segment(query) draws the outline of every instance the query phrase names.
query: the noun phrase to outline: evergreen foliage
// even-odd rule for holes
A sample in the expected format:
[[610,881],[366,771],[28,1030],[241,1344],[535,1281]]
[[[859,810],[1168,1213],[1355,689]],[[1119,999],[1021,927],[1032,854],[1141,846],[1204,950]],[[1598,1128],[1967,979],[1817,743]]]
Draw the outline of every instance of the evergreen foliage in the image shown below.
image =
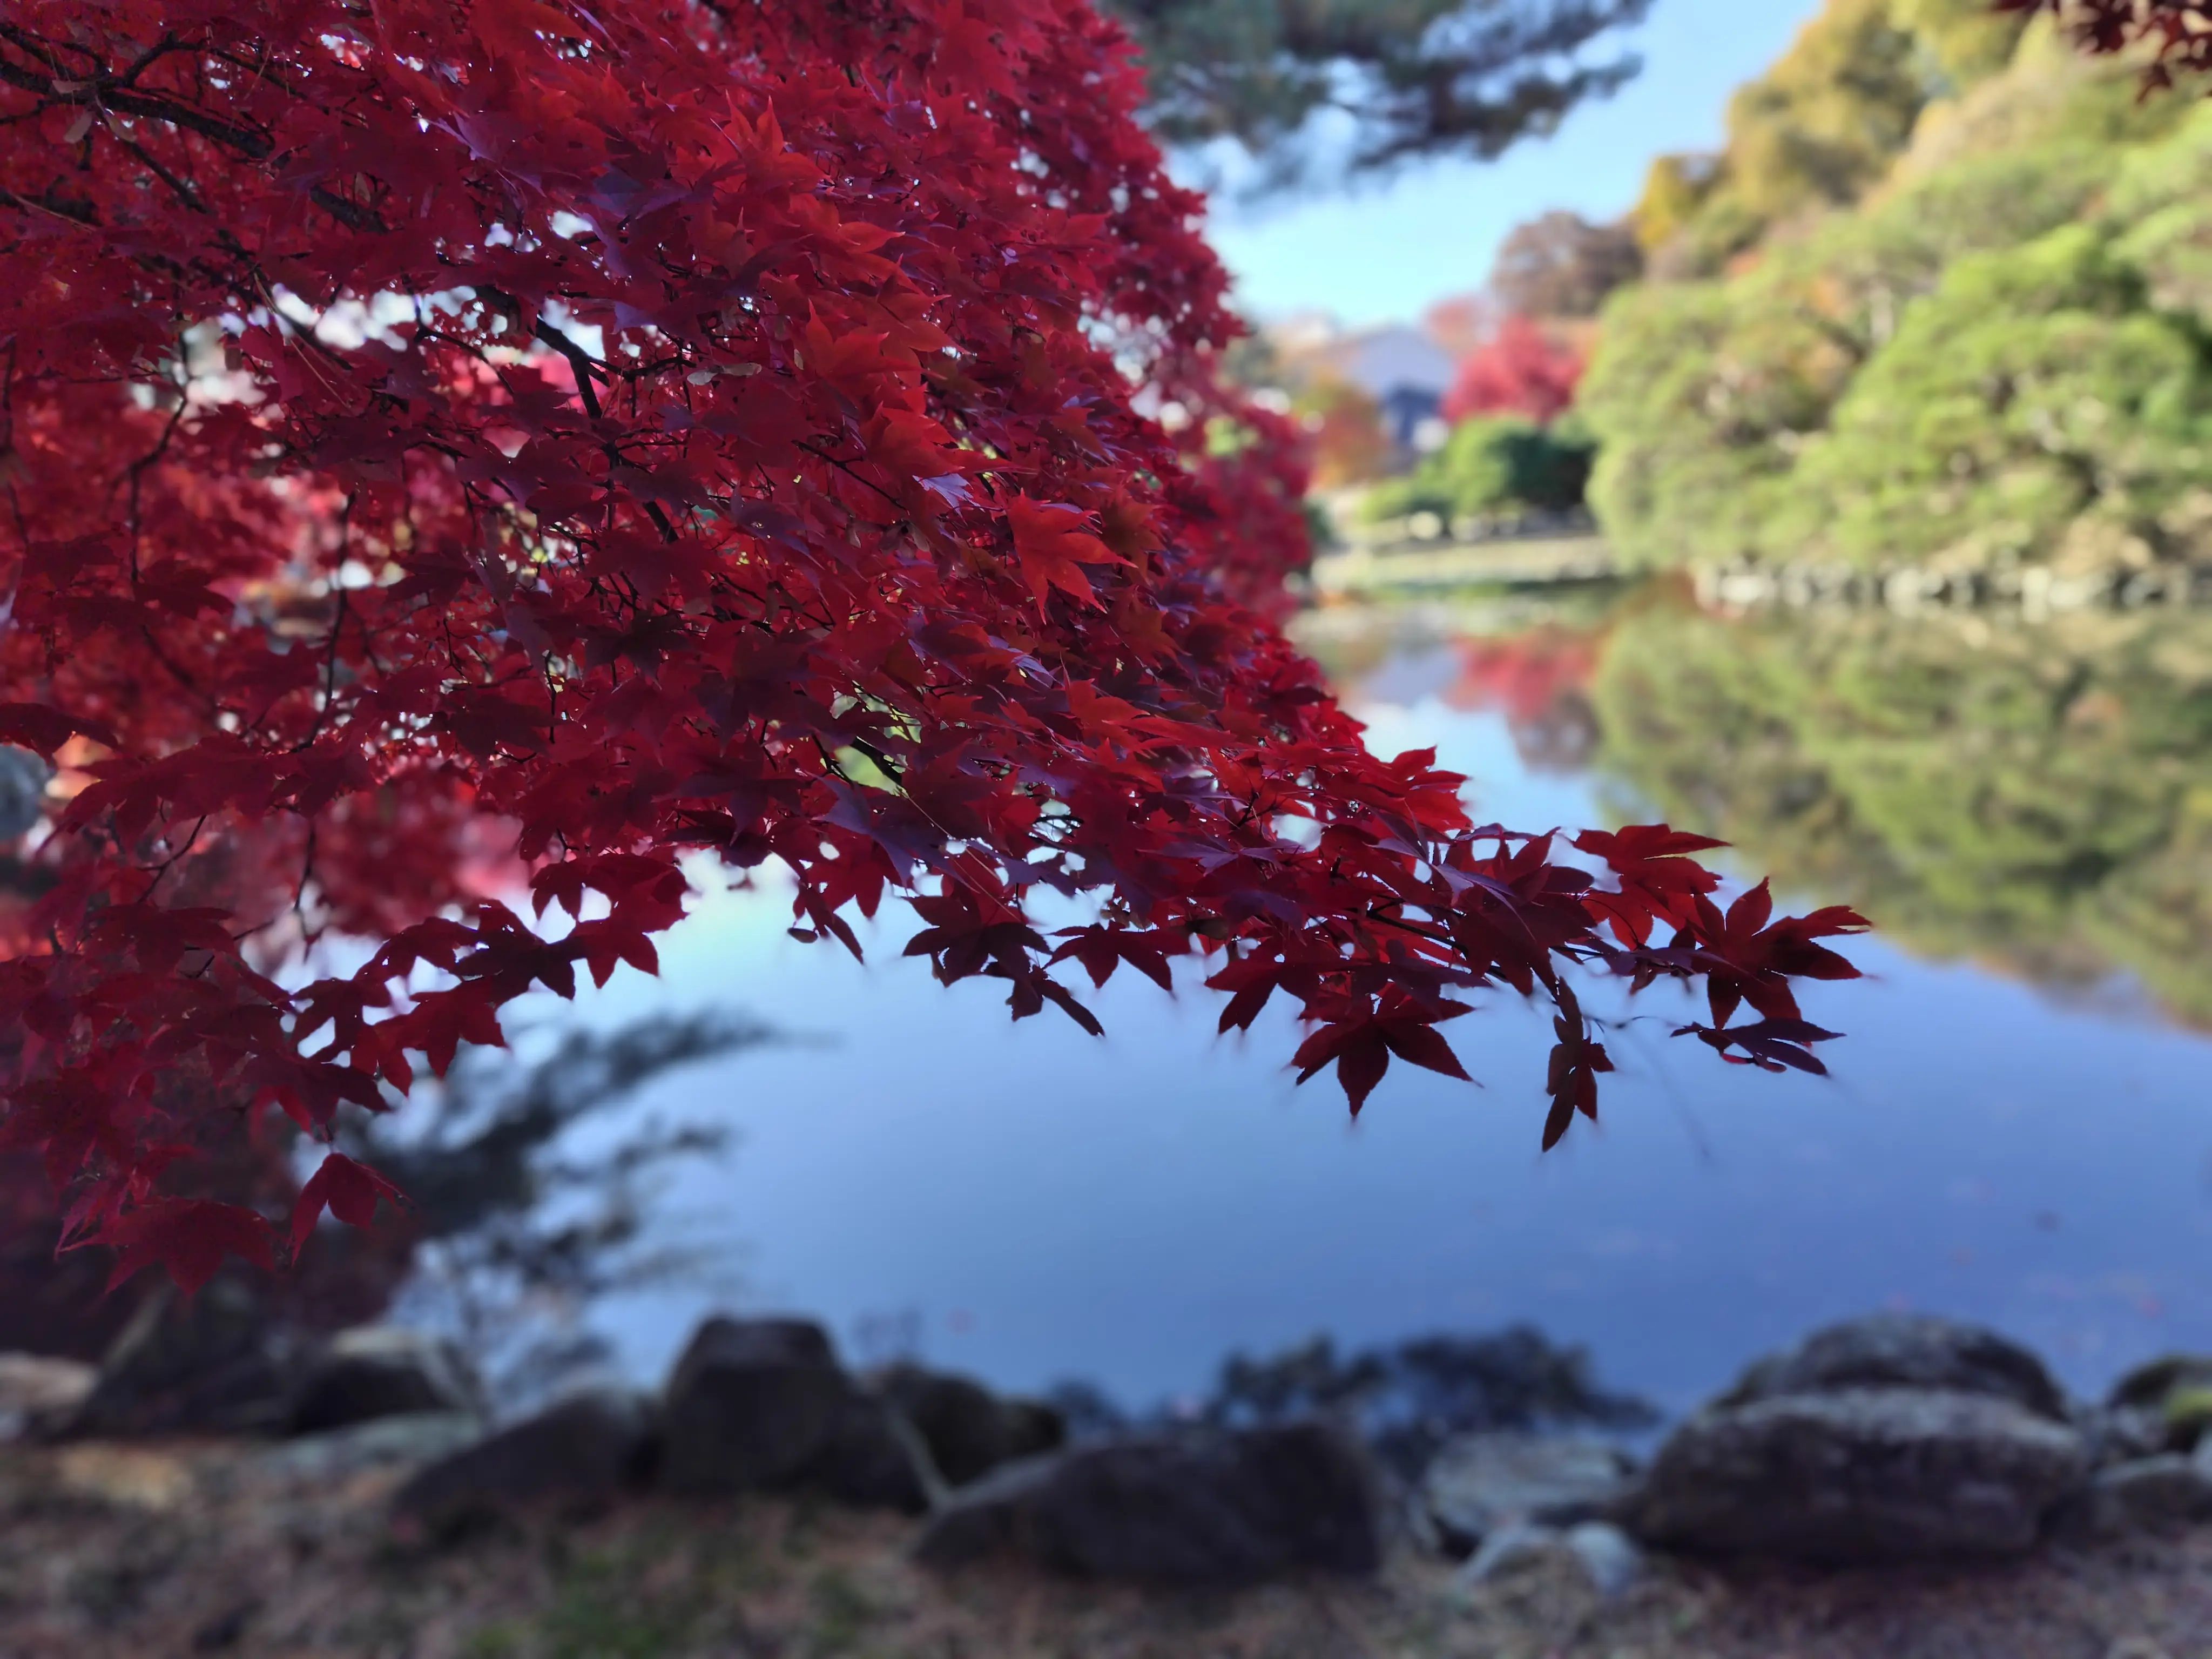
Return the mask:
[[1895,339],[1860,372],[1831,413],[1828,432],[1808,445],[1775,525],[1786,543],[1820,540],[1858,564],[1977,548],[1993,555],[2047,556],[2096,525],[2127,538],[2179,506],[2205,471],[2212,389],[2192,331],[2142,307],[2142,283],[2093,227],[2064,226],[2023,248],[1972,254],[1951,266],[1933,294],[1909,307]]
[[2087,61],[2049,26],[1938,0],[1833,0],[1780,65],[1737,99],[1728,152],[1699,172],[1663,162],[1635,220],[1659,276],[1615,295],[1577,403],[1602,447],[1592,481],[1592,503],[1624,554],[1644,565],[1808,559],[1868,568],[1925,562],[1972,570],[2043,559],[2097,569],[2205,555],[2212,498],[2196,484],[2212,453],[2212,112],[2184,98],[2141,99],[2136,64]]
[[[1643,19],[1650,0],[1103,0],[1103,9],[1124,21],[1141,46],[1148,86],[1148,123],[1170,145],[1232,139],[1261,161],[1265,184],[1282,186],[1311,173],[1322,155],[1353,172],[1379,170],[1424,156],[1455,153],[1494,157],[1522,137],[1550,131],[1565,113],[1589,97],[1606,95],[1636,74],[1640,61],[1627,52],[1588,59],[1583,49]],[[1316,143],[1316,118],[1333,115],[1349,125],[1349,144]]]

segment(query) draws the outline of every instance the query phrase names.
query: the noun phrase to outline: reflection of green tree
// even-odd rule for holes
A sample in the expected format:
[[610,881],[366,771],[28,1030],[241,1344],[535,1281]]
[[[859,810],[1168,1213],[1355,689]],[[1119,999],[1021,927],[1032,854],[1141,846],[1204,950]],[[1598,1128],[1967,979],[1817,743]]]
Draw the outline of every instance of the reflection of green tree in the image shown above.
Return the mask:
[[1739,622],[1662,607],[1625,619],[1611,640],[1592,690],[1605,733],[1603,764],[1678,825],[1728,837],[1750,865],[1865,908],[1884,931],[1911,948],[1996,959],[2037,978],[2079,981],[2118,967],[2132,972],[2182,1018],[2212,1024],[2212,617],[2197,616],[2083,614],[2038,628],[2002,628],[1978,617],[1903,620],[1884,614],[1788,615]]

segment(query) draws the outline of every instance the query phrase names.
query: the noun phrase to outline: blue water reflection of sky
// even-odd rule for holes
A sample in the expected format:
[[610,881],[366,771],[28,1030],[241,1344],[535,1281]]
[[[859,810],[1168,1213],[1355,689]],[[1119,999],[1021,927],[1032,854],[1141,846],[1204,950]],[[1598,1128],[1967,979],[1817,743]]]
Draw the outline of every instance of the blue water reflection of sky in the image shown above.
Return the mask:
[[[689,1170],[669,1200],[727,1240],[757,1306],[815,1312],[851,1345],[872,1321],[911,1320],[927,1356],[1018,1387],[1083,1375],[1137,1402],[1201,1388],[1226,1349],[1285,1345],[1323,1329],[1352,1343],[1526,1319],[1593,1346],[1606,1376],[1680,1407],[1723,1382],[1750,1355],[1827,1318],[1895,1305],[1984,1319],[2039,1346],[2083,1388],[2154,1350],[2212,1342],[2212,1130],[2203,1108],[2210,1043],[2109,1008],[2069,1006],[1968,965],[1917,963],[1876,941],[1859,947],[1866,981],[1813,988],[1808,1015],[1850,1036],[1832,1048],[1832,1081],[1750,1073],[1666,1035],[1680,999],[1654,997],[1617,1036],[1602,1126],[1538,1155],[1545,1024],[1508,994],[1450,1030],[1480,1089],[1399,1067],[1355,1126],[1332,1084],[1291,1086],[1291,1024],[1273,1009],[1247,1039],[1217,1039],[1210,994],[1173,999],[1126,975],[1096,1000],[1109,1035],[1095,1042],[1054,1014],[1010,1027],[999,998],[979,983],[946,991],[895,952],[909,923],[889,915],[867,964],[787,939],[787,897],[770,891],[714,896],[665,943],[659,982],[625,974],[584,1015],[610,1022],[660,1006],[737,1005],[828,1044],[750,1051],[665,1081],[647,1103],[734,1123],[742,1144],[722,1164]],[[1531,775],[1496,714],[1450,709],[1424,689],[1437,678],[1411,659],[1370,680],[1366,708],[1378,748],[1437,744],[1442,763],[1468,774],[1485,814],[1529,826],[1599,819],[1589,778]],[[641,1375],[657,1371],[702,1308],[700,1293],[676,1289],[610,1306],[604,1319]]]

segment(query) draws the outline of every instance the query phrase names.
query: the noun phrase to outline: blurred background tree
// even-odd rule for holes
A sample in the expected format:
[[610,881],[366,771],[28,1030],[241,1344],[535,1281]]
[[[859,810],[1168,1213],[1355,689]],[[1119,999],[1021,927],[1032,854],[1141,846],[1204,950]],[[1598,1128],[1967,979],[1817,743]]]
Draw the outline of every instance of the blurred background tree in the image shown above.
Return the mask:
[[1279,187],[1318,177],[1382,170],[1410,160],[1449,154],[1494,157],[1523,136],[1547,132],[1581,100],[1610,93],[1638,71],[1638,59],[1622,51],[1585,60],[1583,50],[1641,21],[1651,0],[1103,0],[1104,8],[1126,21],[1140,44],[1151,86],[1151,124],[1165,143],[1188,148],[1227,139],[1259,161],[1259,187]]
[[1393,444],[1375,399],[1363,389],[1335,377],[1321,375],[1306,383],[1291,400],[1291,411],[1298,417],[1310,443],[1312,487],[1317,490],[1335,489],[1381,477],[1393,459]]
[[2100,581],[2212,555],[2212,495],[2203,487],[2212,420],[2212,107],[2185,97],[2142,98],[2140,59],[2090,60],[2051,19],[1996,14],[1978,0],[1832,0],[1774,70],[1735,100],[1726,150],[1714,158],[1662,158],[1631,222],[1649,256],[1648,275],[1608,301],[1576,406],[1599,442],[1591,503],[1617,550],[1644,566],[1795,561],[1875,570],[1907,563],[1980,577],[2038,562]]
[[1370,491],[1364,504],[1365,515],[1374,521],[1429,513],[1448,526],[1464,520],[1516,520],[1528,514],[1565,514],[1582,506],[1594,446],[1571,422],[1547,425],[1509,416],[1464,419],[1455,427],[1442,448],[1422,460],[1409,475],[1384,481]]
[[[1736,93],[1718,152],[1659,157],[1636,208],[1613,225],[1548,212],[1510,234],[1482,290],[1434,307],[1424,332],[1457,363],[1417,441],[1385,391],[1316,358],[1269,380],[1314,435],[1328,489],[1398,474],[1366,507],[1369,518],[1431,511],[1448,520],[1522,512],[1585,474],[1602,529],[1632,564],[1808,560],[1869,569],[1918,562],[1979,574],[2044,562],[2094,574],[2212,555],[2212,494],[2199,484],[2212,438],[2212,115],[2185,97],[2141,97],[2157,17],[2202,7],[2139,7],[2118,55],[2099,61],[2080,50],[2094,5],[2063,16],[2027,0],[1827,0],[1771,68]],[[1547,125],[1576,99],[1618,82],[1561,70],[1643,16],[1645,4],[1446,0],[1107,0],[1132,21],[1154,76],[1156,126],[1172,143],[1233,139],[1260,156],[1273,183],[1329,158],[1350,171],[1446,149],[1484,154]],[[1448,425],[1478,423],[1446,447]]]
[[[671,1210],[664,1188],[676,1168],[727,1150],[731,1134],[709,1112],[671,1117],[639,1103],[647,1088],[701,1062],[788,1038],[739,1013],[710,1011],[653,1014],[612,1030],[569,1029],[526,1061],[507,1050],[467,1047],[447,1077],[391,1115],[363,1120],[342,1143],[344,1150],[387,1172],[408,1195],[410,1207],[392,1228],[407,1242],[384,1294],[399,1298],[406,1319],[455,1337],[508,1400],[537,1395],[607,1359],[611,1350],[587,1321],[592,1308],[610,1294],[680,1284],[691,1291],[731,1288],[726,1242],[690,1233],[690,1218]],[[315,1253],[351,1246],[353,1230],[326,1224],[319,1231]]]
[[1769,234],[1856,201],[1883,179],[1911,139],[1923,110],[2006,65],[2024,25],[2020,15],[1995,14],[1987,0],[1830,0],[1770,71],[1741,88],[1729,104],[1725,148],[1717,155],[1668,155],[1654,161],[1643,199],[1631,216],[1639,243],[1660,270],[1674,277],[1716,274]]
[[1613,292],[1642,275],[1644,258],[1635,232],[1627,222],[1594,223],[1574,213],[1557,210],[1516,227],[1502,243],[1487,283],[1491,293],[1507,311],[1532,318],[1583,319],[1595,318]]
[[1461,359],[1454,381],[1443,399],[1442,414],[1453,422],[1480,416],[1510,414],[1522,416],[1539,425],[1549,424],[1571,404],[1583,368],[1583,354],[1573,343],[1547,330],[1528,314],[1516,311],[1507,313],[1492,334]]

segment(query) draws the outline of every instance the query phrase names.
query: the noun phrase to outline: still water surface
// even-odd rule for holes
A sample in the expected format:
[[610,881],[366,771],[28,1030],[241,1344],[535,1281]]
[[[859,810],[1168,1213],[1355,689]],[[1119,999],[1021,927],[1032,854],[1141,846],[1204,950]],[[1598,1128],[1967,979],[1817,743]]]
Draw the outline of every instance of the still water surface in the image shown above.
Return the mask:
[[[1331,1084],[1293,1088],[1287,1018],[1224,1041],[1209,993],[1170,997],[1126,974],[1097,999],[1103,1042],[1048,1014],[1014,1027],[983,985],[945,990],[897,952],[912,922],[887,914],[866,963],[787,938],[787,896],[771,889],[714,896],[664,944],[662,979],[620,978],[580,1015],[608,1024],[670,1006],[742,1007],[812,1042],[747,1051],[659,1080],[640,1105],[734,1124],[740,1143],[725,1160],[685,1170],[666,1203],[728,1250],[752,1306],[814,1312],[859,1352],[895,1332],[928,1358],[1018,1388],[1081,1376],[1136,1406],[1203,1389],[1225,1351],[1274,1349],[1323,1331],[1352,1344],[1528,1320],[1593,1350],[1602,1377],[1679,1410],[1722,1382],[1749,1356],[1822,1320],[1885,1306],[1931,1310],[1989,1322],[2035,1344],[2084,1389],[2158,1349],[2212,1346],[2212,958],[2200,921],[2212,916],[2212,618],[2080,618],[2064,627],[1874,617],[1724,622],[1648,599],[1502,632],[1492,613],[1328,617],[1312,641],[1385,751],[1433,744],[1489,816],[1522,827],[1603,825],[1657,815],[1737,841],[1739,873],[1772,872],[1790,902],[1861,902],[1884,927],[1855,949],[1865,981],[1811,988],[1807,1016],[1838,1031],[1829,1080],[1746,1072],[1667,1034],[1686,1004],[1662,992],[1615,1035],[1601,1125],[1538,1155],[1546,1025],[1508,994],[1450,1030],[1480,1089],[1400,1066],[1355,1125]],[[656,1374],[708,1296],[673,1285],[599,1310],[628,1366]]]

